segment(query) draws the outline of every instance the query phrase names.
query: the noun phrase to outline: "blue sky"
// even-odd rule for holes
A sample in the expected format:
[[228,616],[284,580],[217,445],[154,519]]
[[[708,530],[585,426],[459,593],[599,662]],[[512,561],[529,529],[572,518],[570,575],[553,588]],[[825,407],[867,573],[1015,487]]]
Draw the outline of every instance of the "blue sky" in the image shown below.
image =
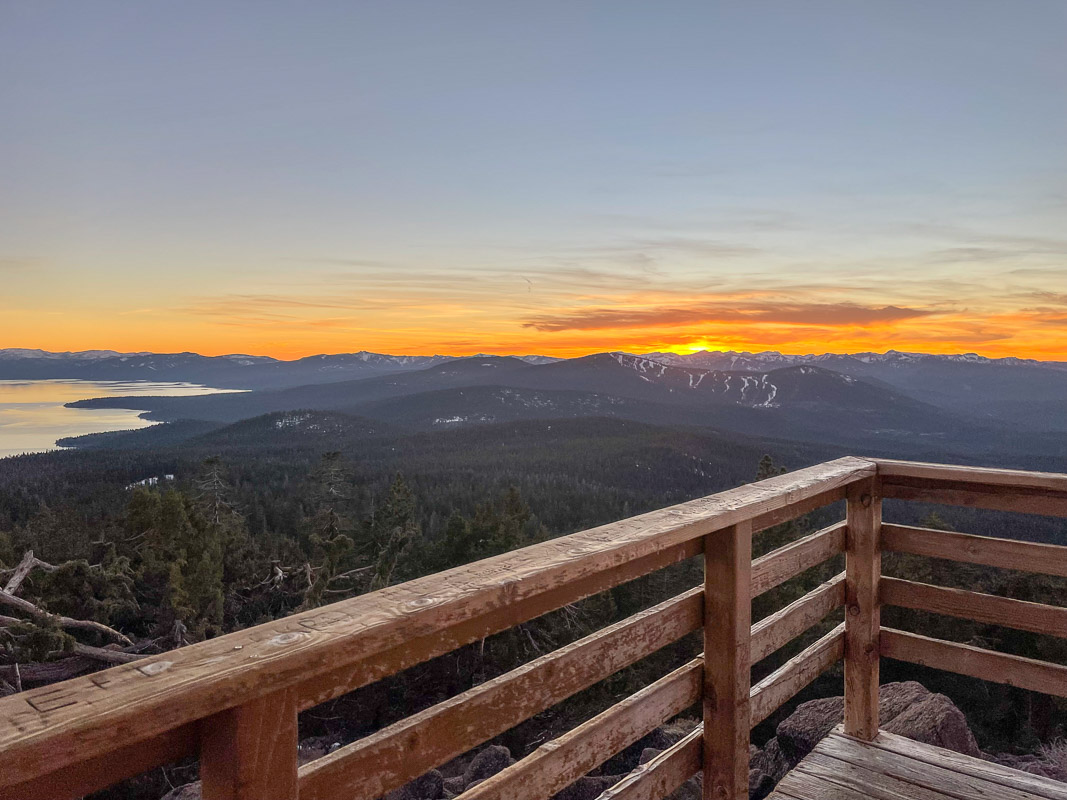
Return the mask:
[[446,3],[0,2],[0,280],[0,345],[263,352],[279,355],[361,349],[421,352],[525,349],[558,352],[700,346],[796,350],[901,348],[1052,355],[1067,351],[1067,58],[1067,3],[1013,2]]

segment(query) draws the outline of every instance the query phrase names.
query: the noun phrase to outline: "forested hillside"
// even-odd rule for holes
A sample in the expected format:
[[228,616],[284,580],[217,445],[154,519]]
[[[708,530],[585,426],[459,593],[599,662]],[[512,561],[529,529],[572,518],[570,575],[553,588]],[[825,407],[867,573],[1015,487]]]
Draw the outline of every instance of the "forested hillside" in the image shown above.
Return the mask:
[[[17,576],[4,625],[0,689],[10,692],[189,643],[549,538],[713,492],[842,454],[833,448],[609,419],[564,419],[496,424],[411,434],[365,419],[316,412],[285,412],[203,430],[177,445],[161,440],[151,449],[87,450],[0,460],[0,559],[8,585]],[[409,712],[700,582],[700,564],[681,564],[455,653],[335,704],[330,713],[310,712],[302,717],[302,734],[344,741],[389,723],[400,707]],[[891,663],[885,672],[896,680],[917,677],[960,703],[984,744],[1000,749],[1031,747],[1062,732],[1063,708],[1047,698]],[[502,737],[514,752],[524,752],[546,730],[562,729],[696,651],[700,642],[686,640]],[[1060,520],[957,509],[888,506],[887,517],[942,527],[1067,544],[1067,529]],[[888,559],[887,572],[1063,604],[1065,582],[906,559]],[[1065,662],[1062,641],[927,616],[921,619],[923,632]],[[841,509],[830,509],[759,535],[755,552],[764,552],[838,517]],[[757,617],[779,607],[832,574],[839,564],[811,572],[759,599]],[[163,789],[158,774],[107,796],[157,798]],[[799,699],[835,692],[832,673]],[[889,624],[914,625],[917,615],[897,611]],[[788,649],[758,668],[764,673],[793,652]]]

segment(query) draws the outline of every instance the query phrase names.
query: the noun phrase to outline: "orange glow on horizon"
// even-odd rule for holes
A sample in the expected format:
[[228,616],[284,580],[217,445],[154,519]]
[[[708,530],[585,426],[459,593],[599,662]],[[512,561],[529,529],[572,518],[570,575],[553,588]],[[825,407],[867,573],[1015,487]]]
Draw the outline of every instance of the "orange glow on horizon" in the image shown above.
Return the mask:
[[913,302],[842,303],[829,291],[813,291],[805,301],[764,299],[752,291],[682,302],[669,293],[613,296],[545,297],[532,312],[524,297],[502,296],[495,305],[481,297],[385,296],[357,311],[344,307],[345,297],[330,303],[315,297],[281,295],[214,299],[200,304],[140,310],[89,307],[70,311],[19,307],[0,314],[0,347],[38,348],[53,351],[107,349],[125,352],[195,352],[209,356],[241,353],[289,360],[318,354],[366,351],[404,355],[540,354],[567,358],[605,351],[694,353],[700,351],[776,351],[793,354],[848,353],[894,350],[942,354],[977,353],[983,356],[1067,360],[1067,306],[1037,306],[997,307],[991,300],[989,310],[931,310]]

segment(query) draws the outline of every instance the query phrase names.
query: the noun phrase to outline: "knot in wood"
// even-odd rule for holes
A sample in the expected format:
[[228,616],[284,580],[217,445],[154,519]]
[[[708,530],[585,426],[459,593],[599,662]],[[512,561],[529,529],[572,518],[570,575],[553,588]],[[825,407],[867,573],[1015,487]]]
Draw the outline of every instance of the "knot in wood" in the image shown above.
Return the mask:
[[870,508],[873,501],[872,495],[868,493],[863,493],[865,494],[861,495],[860,502],[863,508]]
[[286,632],[273,637],[270,641],[271,644],[276,645],[284,645],[293,643],[306,637],[308,634],[301,632]]
[[853,604],[848,607],[848,612],[850,616],[857,616],[862,612],[858,604]]

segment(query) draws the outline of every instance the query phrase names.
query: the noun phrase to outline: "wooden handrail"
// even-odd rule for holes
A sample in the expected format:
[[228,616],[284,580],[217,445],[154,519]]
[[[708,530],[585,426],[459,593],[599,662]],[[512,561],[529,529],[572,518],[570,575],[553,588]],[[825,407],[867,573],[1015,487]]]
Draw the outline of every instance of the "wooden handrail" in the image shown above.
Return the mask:
[[113,751],[116,741],[132,744],[290,687],[298,687],[298,708],[330,698],[467,643],[701,552],[702,537],[744,521],[765,516],[841,490],[858,478],[874,474],[874,464],[867,460],[848,457],[560,538],[218,638],[65,683],[0,699],[0,787],[15,785]]
[[542,745],[530,755],[465,792],[465,800],[487,800],[506,797],[510,800],[546,800],[659,726],[699,701],[702,697],[703,659],[696,659],[653,683],[560,737]]
[[924,636],[909,632],[883,628],[881,639],[881,654],[886,657],[1042,693],[1067,698],[1067,666],[1017,656],[959,643]]
[[764,679],[751,690],[751,709],[750,727],[755,727],[827,669],[845,656],[845,627],[842,623]]
[[752,663],[759,662],[806,631],[833,611],[843,606],[845,602],[845,574],[842,573],[753,626],[750,653]]
[[601,794],[599,800],[659,800],[671,794],[702,768],[702,728],[697,728],[681,740],[636,769],[622,780]]
[[946,615],[1014,629],[1067,638],[1067,608],[959,589],[888,577],[881,579],[881,600],[883,604]]
[[752,564],[752,595],[757,596],[770,590],[808,569],[821,563],[845,551],[846,541],[846,523],[839,522],[769,553],[755,560]]
[[879,646],[878,642],[880,623],[879,584],[881,573],[881,548],[880,543],[882,519],[880,478],[874,477],[853,483],[848,489],[847,504],[847,520],[848,536],[846,561],[845,671],[844,680],[845,706],[844,733],[870,742],[877,735],[879,726]]
[[703,626],[703,592],[696,588],[537,659],[316,760],[301,769],[300,797],[319,798],[342,796],[351,800],[373,800],[522,722],[562,700]]
[[1067,577],[1067,547],[999,538],[988,537],[887,523],[882,526],[882,546],[884,550],[994,567],[1062,577]]
[[1027,471],[969,467],[875,459],[884,497],[940,504],[968,506],[996,510],[1064,517],[1067,513],[1067,476]]
[[[908,660],[1063,696],[1067,667],[880,627],[881,602],[1062,636],[1067,632],[1067,609],[881,576],[880,553],[887,550],[1067,577],[1067,548],[881,523],[882,496],[1038,513],[1067,513],[1067,476],[848,457],[551,541],[75,680],[0,699],[0,800],[29,797],[76,798],[121,779],[200,751],[204,800],[376,798],[699,628],[705,633],[704,654],[561,736],[467,793],[472,800],[504,795],[520,800],[544,800],[685,708],[703,699],[703,724],[606,792],[604,800],[657,800],[703,768],[705,798],[747,798],[749,731],[830,666],[845,662],[845,725],[850,734],[870,739],[877,731],[879,657]],[[301,767],[296,766],[297,712],[606,589],[703,553],[706,582],[701,586],[583,638]],[[752,533],[844,499],[847,519],[752,561]],[[844,552],[846,571],[752,626],[751,599]],[[752,687],[750,668],[844,605],[846,621]]]

